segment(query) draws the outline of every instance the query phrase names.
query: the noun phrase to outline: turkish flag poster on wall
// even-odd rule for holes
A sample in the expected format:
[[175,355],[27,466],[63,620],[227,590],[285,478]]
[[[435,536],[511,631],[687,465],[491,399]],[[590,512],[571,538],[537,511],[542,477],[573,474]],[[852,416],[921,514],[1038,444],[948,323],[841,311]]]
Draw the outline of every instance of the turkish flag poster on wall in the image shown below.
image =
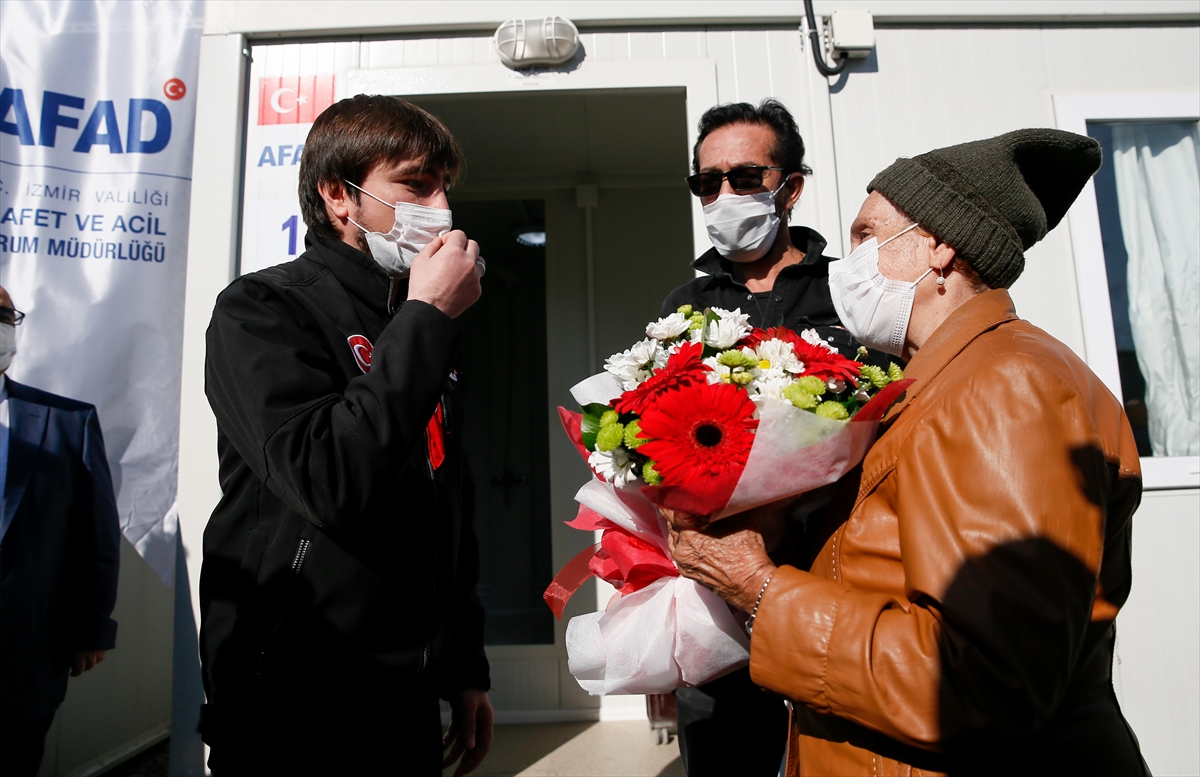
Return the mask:
[[319,114],[334,102],[334,74],[321,75],[264,77],[259,80],[259,125],[294,124],[312,123]]

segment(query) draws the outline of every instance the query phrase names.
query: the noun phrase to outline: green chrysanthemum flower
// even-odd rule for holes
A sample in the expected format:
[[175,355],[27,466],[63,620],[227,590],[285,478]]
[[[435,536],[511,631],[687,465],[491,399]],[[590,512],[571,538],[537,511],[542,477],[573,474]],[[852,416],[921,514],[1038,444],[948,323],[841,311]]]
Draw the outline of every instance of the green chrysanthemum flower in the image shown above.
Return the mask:
[[730,374],[729,381],[735,385],[744,387],[753,381],[754,377],[752,373],[748,372],[735,372]]
[[693,309],[692,305],[688,304],[684,304],[678,308],[676,312],[680,314],[685,318],[691,318],[693,314]]
[[625,428],[619,423],[615,423],[601,427],[596,436],[596,449],[601,452],[607,452],[619,447],[624,438]]
[[700,312],[693,312],[689,319],[689,331],[694,331],[702,329],[704,325],[704,314]]
[[866,347],[860,345],[856,353],[856,360],[861,361],[865,359],[868,355],[868,351]]
[[608,410],[601,415],[599,423],[600,427],[602,428],[616,424],[619,420],[619,414],[613,410]]
[[758,365],[758,361],[753,357],[737,349],[732,349],[721,352],[718,356],[717,360],[719,364],[733,368],[743,367],[744,368],[750,368]]
[[904,372],[896,363],[890,363],[887,372],[888,377],[892,381],[896,381],[904,379]]
[[653,467],[655,462],[651,461],[647,461],[644,465],[642,471],[643,479],[650,485],[656,485],[661,484],[662,480],[661,476]]
[[864,364],[860,370],[861,376],[876,388],[882,388],[892,381],[885,372],[880,368],[874,365]]
[[798,382],[790,385],[785,388],[782,393],[783,397],[789,401],[797,408],[803,410],[813,410],[819,403],[817,396],[810,392],[805,390],[801,384]]
[[847,420],[849,417],[849,413],[843,405],[837,402],[827,401],[818,405],[815,411],[816,415],[835,420]]
[[626,425],[623,438],[625,447],[631,450],[635,450],[643,444],[650,441],[645,438],[639,438],[638,435],[641,431],[639,421],[635,420]]
[[827,390],[827,385],[825,381],[816,376],[807,376],[799,378],[795,385],[798,385],[804,392],[817,396],[822,396]]

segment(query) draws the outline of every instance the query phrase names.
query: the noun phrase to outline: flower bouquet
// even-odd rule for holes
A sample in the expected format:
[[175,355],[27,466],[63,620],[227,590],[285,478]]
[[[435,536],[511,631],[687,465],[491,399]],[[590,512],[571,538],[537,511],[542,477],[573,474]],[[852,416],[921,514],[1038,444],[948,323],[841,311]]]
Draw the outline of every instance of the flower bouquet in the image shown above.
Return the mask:
[[545,599],[559,618],[570,596],[592,575],[615,585],[617,592],[604,611],[572,618],[566,636],[570,670],[584,689],[595,695],[667,692],[681,686],[699,685],[746,664],[750,653],[744,613],[732,609],[711,591],[680,576],[667,547],[667,524],[657,508],[665,507],[716,520],[833,483],[860,462],[874,439],[880,417],[910,382],[894,363],[886,370],[846,358],[812,330],[754,329],[740,310],[683,308],[647,326],[647,338],[606,361],[605,370],[571,389],[583,413],[558,408],[564,427],[597,477],[577,492],[580,511],[570,527],[603,532],[601,542],[570,561],[546,590]]

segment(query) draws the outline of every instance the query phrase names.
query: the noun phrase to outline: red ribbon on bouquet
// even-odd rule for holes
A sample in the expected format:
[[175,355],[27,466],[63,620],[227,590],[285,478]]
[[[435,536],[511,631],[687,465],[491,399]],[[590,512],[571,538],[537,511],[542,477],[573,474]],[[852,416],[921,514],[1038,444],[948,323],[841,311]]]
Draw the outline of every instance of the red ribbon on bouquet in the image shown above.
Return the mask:
[[[564,566],[545,591],[542,597],[560,621],[563,610],[571,597],[589,577],[595,576],[611,584],[623,595],[637,591],[666,576],[678,576],[678,569],[663,550],[581,504],[577,517],[566,525],[582,531],[603,530],[601,542],[585,549]],[[588,452],[582,442],[581,415],[559,407],[560,419],[567,434],[586,461]]]
[[585,506],[581,505],[577,517],[566,525],[576,529],[586,531],[603,530],[601,542],[587,548],[566,564],[544,592],[543,598],[559,620],[570,597],[593,575],[611,584],[624,596],[644,588],[662,577],[678,576],[679,572],[672,561],[661,548],[644,540]]

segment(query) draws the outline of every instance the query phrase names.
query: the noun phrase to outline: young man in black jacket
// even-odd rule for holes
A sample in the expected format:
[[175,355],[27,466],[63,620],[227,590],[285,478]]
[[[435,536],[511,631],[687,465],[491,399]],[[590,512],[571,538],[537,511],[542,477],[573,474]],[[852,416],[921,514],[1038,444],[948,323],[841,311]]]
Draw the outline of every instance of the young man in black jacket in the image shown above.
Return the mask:
[[[749,324],[762,328],[784,326],[797,332],[812,328],[847,357],[857,358],[859,344],[841,325],[830,295],[825,238],[807,226],[788,227],[789,215],[799,200],[809,169],[804,163],[805,147],[794,120],[783,104],[766,99],[757,107],[743,102],[710,108],[701,118],[688,185],[703,205],[708,233],[714,247],[695,260],[691,266],[705,274],[672,291],[663,304],[664,317],[686,303],[697,309],[716,307],[750,314]],[[762,691],[751,682],[748,669],[742,669],[699,687],[676,690],[680,751],[688,777],[739,775],[773,777],[779,770],[787,740],[788,712],[781,698]],[[887,366],[885,354],[868,360]]]
[[[201,584],[201,651],[207,700],[201,724],[214,774],[440,774],[441,766],[463,756],[456,775],[475,769],[488,750],[492,729],[489,670],[483,647],[483,611],[474,593],[478,572],[471,480],[463,453],[455,318],[478,299],[484,266],[476,243],[451,227],[446,191],[461,169],[461,151],[438,119],[397,97],[359,96],[337,102],[318,117],[308,137],[301,162],[299,196],[307,227],[306,250],[297,260],[237,279],[219,296],[207,337],[206,392],[217,420],[222,498],[206,529]],[[443,747],[437,698],[449,700],[454,716]]]

